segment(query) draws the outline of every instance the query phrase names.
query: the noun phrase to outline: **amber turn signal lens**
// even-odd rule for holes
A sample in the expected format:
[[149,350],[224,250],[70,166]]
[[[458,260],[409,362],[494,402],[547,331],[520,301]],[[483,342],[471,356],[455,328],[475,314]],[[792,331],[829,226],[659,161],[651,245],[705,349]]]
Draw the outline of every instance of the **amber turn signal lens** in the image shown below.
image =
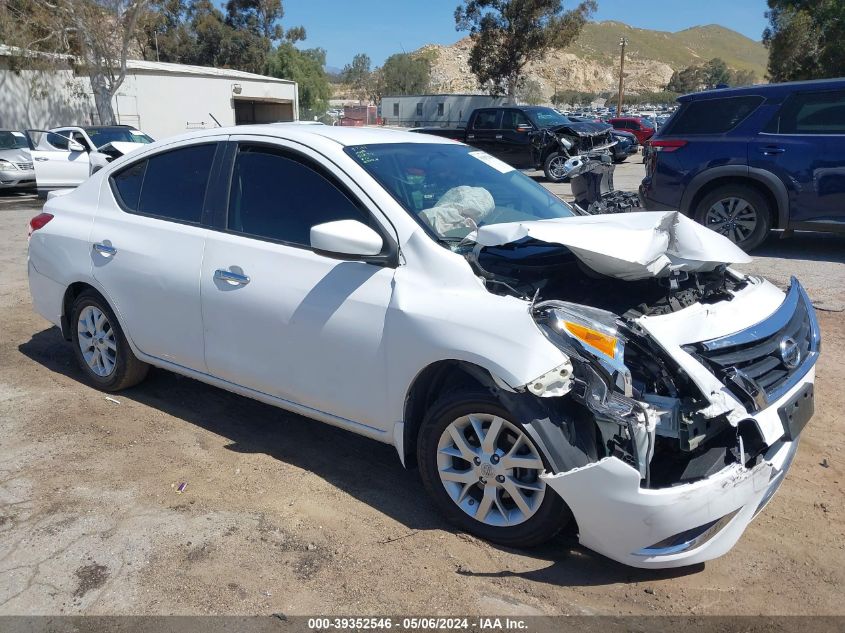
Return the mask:
[[615,358],[617,342],[617,338],[582,325],[567,321],[564,324],[567,331],[579,340],[602,353],[611,358]]

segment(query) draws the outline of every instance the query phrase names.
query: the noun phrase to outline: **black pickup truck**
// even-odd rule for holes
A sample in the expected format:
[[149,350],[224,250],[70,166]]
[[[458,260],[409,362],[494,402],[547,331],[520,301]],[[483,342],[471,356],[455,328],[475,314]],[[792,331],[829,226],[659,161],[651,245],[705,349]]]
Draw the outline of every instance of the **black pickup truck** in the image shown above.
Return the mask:
[[414,132],[436,135],[461,141],[480,149],[519,169],[542,169],[547,179],[553,182],[561,182],[566,176],[565,163],[569,158],[607,153],[616,141],[609,126],[591,122],[578,122],[572,121],[551,108],[536,106],[509,106],[477,109],[471,113],[466,127],[452,128],[427,127],[414,129]]

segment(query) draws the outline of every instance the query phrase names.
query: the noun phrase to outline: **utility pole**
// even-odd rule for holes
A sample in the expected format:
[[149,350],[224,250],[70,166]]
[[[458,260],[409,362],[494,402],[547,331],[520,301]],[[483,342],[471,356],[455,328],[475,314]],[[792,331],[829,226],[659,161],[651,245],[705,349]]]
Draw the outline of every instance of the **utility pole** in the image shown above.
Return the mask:
[[621,37],[620,40],[621,51],[618,96],[618,104],[616,117],[622,116],[624,81],[625,48],[629,42],[626,37]]
[[154,37],[156,53],[156,61],[160,63],[159,50],[158,41],[157,37],[158,33],[157,29],[155,30],[154,31]]

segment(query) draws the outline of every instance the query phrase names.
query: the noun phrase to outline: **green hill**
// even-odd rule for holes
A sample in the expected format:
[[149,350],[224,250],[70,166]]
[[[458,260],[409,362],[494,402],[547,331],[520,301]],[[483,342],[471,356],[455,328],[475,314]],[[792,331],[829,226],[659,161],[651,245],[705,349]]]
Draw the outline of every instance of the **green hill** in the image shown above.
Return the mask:
[[715,57],[721,57],[730,67],[740,70],[752,70],[762,79],[766,73],[767,51],[762,44],[727,28],[717,25],[696,26],[676,33],[635,28],[615,21],[587,23],[579,39],[566,50],[581,57],[607,61],[619,59],[619,38],[623,36],[629,40],[627,52],[633,57],[664,62],[676,70],[692,65],[703,63]]

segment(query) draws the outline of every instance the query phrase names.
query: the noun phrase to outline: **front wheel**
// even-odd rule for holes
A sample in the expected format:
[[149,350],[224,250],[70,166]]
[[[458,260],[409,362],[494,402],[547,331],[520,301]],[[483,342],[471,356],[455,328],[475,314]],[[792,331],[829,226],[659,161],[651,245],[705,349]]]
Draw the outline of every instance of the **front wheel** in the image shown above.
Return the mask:
[[745,251],[750,251],[760,245],[767,238],[771,224],[771,210],[768,201],[755,189],[745,185],[737,184],[718,187],[703,197],[695,209],[694,219],[708,228],[726,237]]
[[561,153],[553,152],[548,156],[544,162],[543,169],[546,180],[555,183],[563,182],[567,176],[566,163],[568,158]]
[[539,478],[545,469],[542,457],[526,432],[490,393],[483,391],[460,391],[441,398],[430,409],[421,428],[417,446],[418,460],[424,485],[431,498],[448,520],[462,529],[483,538],[506,546],[527,547],[538,545],[550,539],[567,524],[571,515],[564,501]]

